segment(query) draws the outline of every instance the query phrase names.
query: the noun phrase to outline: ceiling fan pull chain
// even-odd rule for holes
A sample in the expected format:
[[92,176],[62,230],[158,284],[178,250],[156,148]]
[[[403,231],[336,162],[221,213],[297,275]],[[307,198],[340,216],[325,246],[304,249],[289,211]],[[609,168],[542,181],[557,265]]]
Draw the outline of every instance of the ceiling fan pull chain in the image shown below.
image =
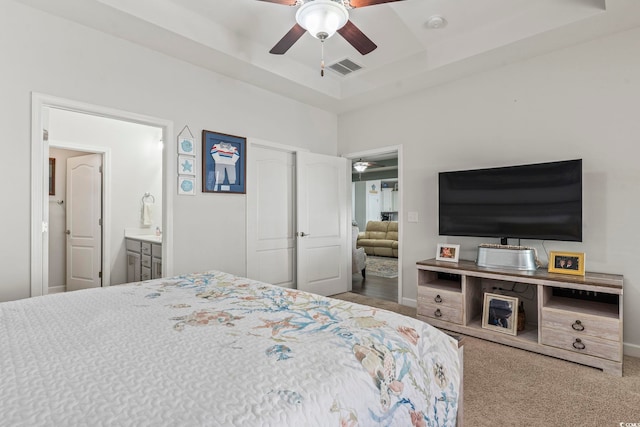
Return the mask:
[[324,70],[325,66],[324,59],[324,40],[321,40],[321,77],[324,77]]

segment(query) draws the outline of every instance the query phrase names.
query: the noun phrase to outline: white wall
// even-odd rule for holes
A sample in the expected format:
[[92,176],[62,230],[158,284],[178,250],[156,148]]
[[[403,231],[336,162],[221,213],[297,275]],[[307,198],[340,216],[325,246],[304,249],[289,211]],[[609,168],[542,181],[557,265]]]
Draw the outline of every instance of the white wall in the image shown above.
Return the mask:
[[[8,0],[1,0],[0,5],[0,51],[3,57],[0,85],[0,127],[3,133],[0,145],[7,155],[0,156],[0,178],[3,200],[0,254],[0,302],[30,296],[30,151],[31,91],[131,112],[173,121],[176,134],[168,144],[175,144],[177,133],[187,124],[199,142],[202,129],[257,138],[303,148],[322,154],[337,154],[337,119],[335,115],[214,73]],[[236,274],[244,274],[246,261],[246,207],[244,195],[202,194],[198,183],[198,194],[194,196],[174,196],[174,274],[218,268]]]
[[[629,348],[640,344],[640,312],[640,271],[637,267],[640,200],[640,168],[635,154],[638,150],[640,127],[639,113],[640,109],[640,28],[518,63],[358,111],[341,115],[339,119],[339,152],[348,153],[385,146],[390,139],[404,147],[404,212],[418,211],[419,223],[408,223],[404,217],[403,294],[407,303],[416,303],[416,261],[434,257],[438,240],[462,244],[462,259],[474,259],[477,244],[488,239],[454,238],[439,237],[437,226],[437,175],[438,171],[582,158],[584,171],[584,241],[580,243],[545,242],[545,249],[586,252],[586,270],[621,274],[625,276],[624,339]],[[539,241],[521,241],[538,248],[539,255],[546,261],[545,252]]]
[[[126,283],[126,250],[124,242],[124,228],[144,228],[141,223],[142,196],[147,192],[154,196],[155,202],[152,207],[152,229],[158,226],[162,227],[162,129],[149,126],[57,109],[49,109],[49,139],[52,144],[63,143],[108,149],[111,163],[108,169],[111,194],[111,209],[109,213],[111,226],[111,236],[104,236],[110,240],[110,284]],[[53,239],[58,231],[54,224],[50,224],[49,239]],[[50,252],[50,273],[52,269],[52,261]],[[64,161],[59,167],[66,168]],[[56,206],[50,205],[50,211]]]

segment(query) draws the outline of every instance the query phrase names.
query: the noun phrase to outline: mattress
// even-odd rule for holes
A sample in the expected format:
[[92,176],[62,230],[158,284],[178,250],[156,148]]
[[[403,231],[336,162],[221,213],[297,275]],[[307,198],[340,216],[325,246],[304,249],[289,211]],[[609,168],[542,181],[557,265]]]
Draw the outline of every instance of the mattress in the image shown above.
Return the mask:
[[259,282],[221,272],[214,271],[110,287],[57,294],[0,304],[0,426],[61,426],[84,425],[153,426],[165,425],[218,426],[453,426],[457,416],[460,373],[457,344],[451,337],[418,320],[387,311]]

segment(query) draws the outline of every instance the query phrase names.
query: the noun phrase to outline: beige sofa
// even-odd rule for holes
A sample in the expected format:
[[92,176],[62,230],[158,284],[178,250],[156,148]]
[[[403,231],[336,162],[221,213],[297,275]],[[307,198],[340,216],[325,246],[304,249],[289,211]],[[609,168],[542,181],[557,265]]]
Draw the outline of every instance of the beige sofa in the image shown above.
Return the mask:
[[394,257],[398,257],[398,221],[369,221],[364,232],[360,232],[358,236],[357,243],[357,248],[364,248],[366,255]]

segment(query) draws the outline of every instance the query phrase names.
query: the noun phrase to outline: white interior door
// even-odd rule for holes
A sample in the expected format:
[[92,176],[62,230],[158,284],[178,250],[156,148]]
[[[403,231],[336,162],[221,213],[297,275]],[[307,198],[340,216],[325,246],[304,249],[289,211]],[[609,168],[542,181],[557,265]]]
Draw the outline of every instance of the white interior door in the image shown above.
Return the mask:
[[101,173],[102,157],[99,153],[85,156],[74,157],[67,160],[67,197],[66,218],[67,222],[66,269],[66,291],[97,287],[101,287],[102,241],[101,221],[102,213],[102,177]]
[[247,185],[251,190],[247,199],[248,222],[247,227],[247,277],[289,288],[296,288],[296,280],[295,193],[295,154],[289,151],[255,145],[251,147],[250,165],[247,177]]
[[332,295],[348,291],[351,279],[351,258],[348,252],[349,248],[350,224],[348,216],[348,203],[347,186],[350,181],[349,168],[347,159],[298,151],[296,159],[296,188],[298,233],[297,242],[298,263],[297,278],[298,289],[322,295]]

